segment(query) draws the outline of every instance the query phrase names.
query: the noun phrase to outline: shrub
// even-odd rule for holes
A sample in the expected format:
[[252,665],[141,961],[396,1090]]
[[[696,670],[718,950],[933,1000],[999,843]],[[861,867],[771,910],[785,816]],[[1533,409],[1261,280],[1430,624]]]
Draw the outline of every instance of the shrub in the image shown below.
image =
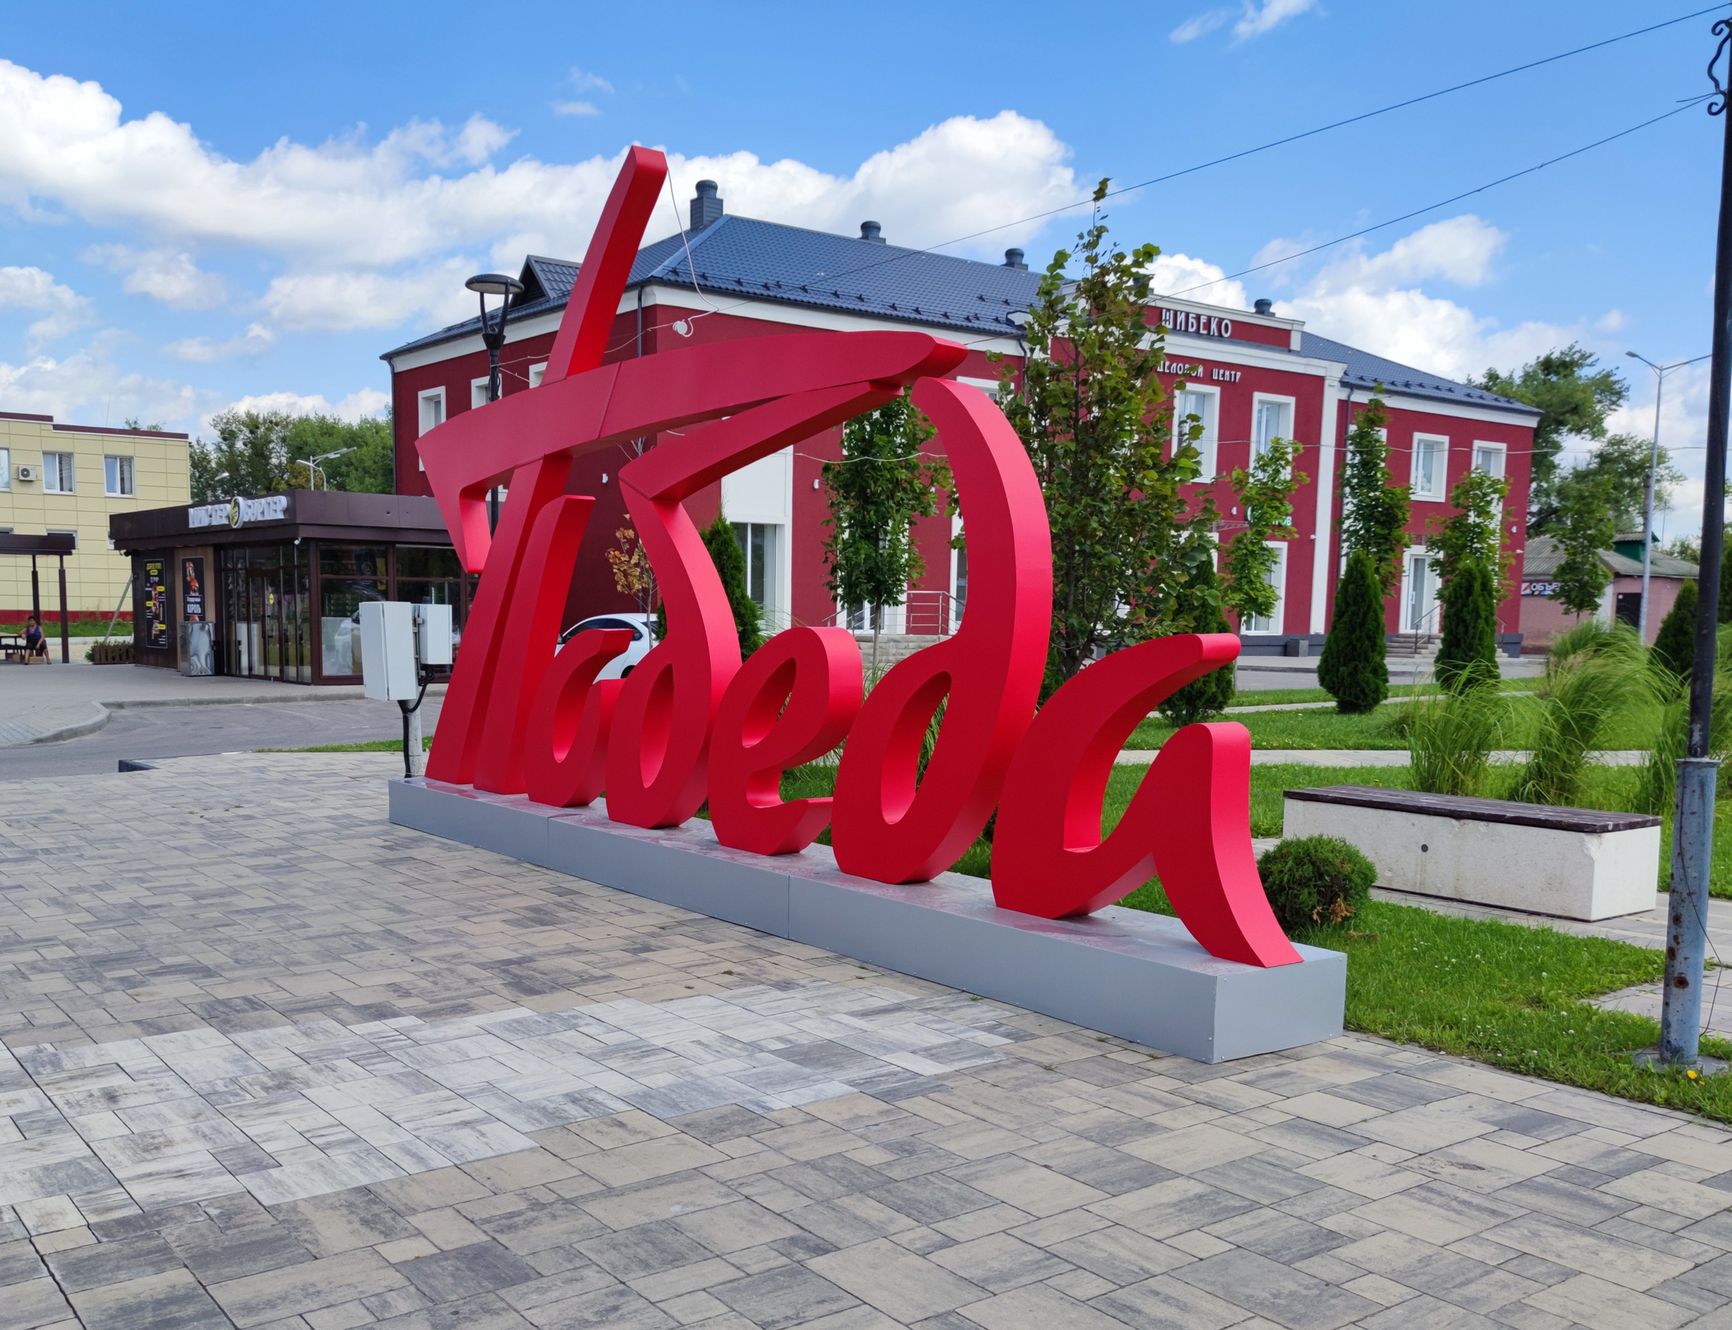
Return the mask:
[[1320,925],[1339,925],[1364,907],[1376,878],[1375,866],[1359,851],[1345,840],[1324,835],[1285,839],[1263,854],[1257,863],[1263,886],[1278,921],[1288,933]]
[[[1228,663],[1201,676],[1173,693],[1159,708],[1160,712],[1176,726],[1182,726],[1220,716],[1231,702],[1235,684],[1235,667]],[[1224,633],[1232,631],[1224,614],[1217,610],[1214,624],[1209,631]]]
[[1335,698],[1338,712],[1348,714],[1372,711],[1389,693],[1382,592],[1372,557],[1364,551],[1356,551],[1351,557],[1337,591],[1335,612],[1318,666],[1319,684]]
[[86,660],[95,664],[128,664],[134,661],[134,644],[130,639],[117,641],[100,641],[93,643],[85,652]]
[[[1685,681],[1656,668],[1656,689],[1659,694],[1659,717],[1654,742],[1639,772],[1630,810],[1667,817],[1673,810],[1676,790],[1677,761],[1688,753],[1689,696]],[[1732,629],[1721,628],[1720,661],[1711,703],[1708,756],[1723,761],[1732,753],[1732,671],[1725,655]]]
[[[748,657],[764,643],[761,612],[748,593],[744,558],[734,531],[724,514],[718,511],[717,517],[702,533],[703,542],[717,571],[728,601],[736,627],[742,659]],[[665,611],[659,625],[665,637]]]
[[1695,623],[1699,597],[1697,585],[1693,580],[1684,582],[1673,605],[1663,620],[1651,649],[1651,659],[1656,666],[1664,667],[1679,679],[1688,679],[1693,662]]
[[1436,681],[1448,690],[1478,684],[1495,684],[1498,676],[1496,656],[1497,592],[1494,574],[1484,563],[1476,560],[1464,563],[1441,592],[1443,618],[1439,651],[1435,664]]
[[1485,794],[1490,774],[1489,757],[1503,731],[1508,715],[1507,701],[1495,688],[1496,668],[1476,661],[1463,671],[1454,691],[1414,701],[1403,709],[1410,713],[1407,731],[1412,788],[1429,793],[1477,797]]

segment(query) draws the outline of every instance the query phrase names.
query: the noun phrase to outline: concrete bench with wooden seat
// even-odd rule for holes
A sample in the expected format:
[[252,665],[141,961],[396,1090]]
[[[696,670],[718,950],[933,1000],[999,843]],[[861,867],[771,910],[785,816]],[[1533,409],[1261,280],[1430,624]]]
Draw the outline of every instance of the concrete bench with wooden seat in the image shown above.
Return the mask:
[[1393,890],[1577,920],[1596,920],[1649,910],[1655,906],[1661,819],[1652,816],[1358,786],[1285,790],[1283,836],[1331,835],[1352,843],[1376,865],[1378,885]]

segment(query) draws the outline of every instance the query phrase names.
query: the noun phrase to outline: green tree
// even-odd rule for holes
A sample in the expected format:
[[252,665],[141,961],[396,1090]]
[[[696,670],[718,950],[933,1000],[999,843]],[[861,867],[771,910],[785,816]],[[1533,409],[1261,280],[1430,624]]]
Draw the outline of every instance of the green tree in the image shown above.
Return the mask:
[[1491,566],[1475,561],[1463,564],[1439,592],[1442,609],[1441,641],[1435,664],[1437,683],[1452,691],[1492,683],[1498,676],[1496,652],[1498,581]]
[[1465,565],[1480,564],[1491,572],[1494,585],[1500,585],[1507,560],[1504,553],[1500,527],[1503,501],[1509,487],[1506,480],[1474,469],[1462,477],[1450,491],[1450,500],[1455,510],[1448,518],[1431,520],[1427,536],[1431,565],[1445,587]]
[[[1732,559],[1724,558],[1725,538],[1723,533],[1723,555],[1721,564],[1717,606],[1717,621],[1722,624],[1732,622]],[[1699,541],[1697,547],[1688,557],[1690,561],[1700,564]]]
[[702,538],[722,583],[736,627],[742,659],[748,657],[763,644],[762,619],[760,608],[747,591],[745,560],[738,537],[723,513],[718,511],[717,517],[702,533]]
[[1609,484],[1605,477],[1577,472],[1558,485],[1558,505],[1552,533],[1561,557],[1554,577],[1555,587],[1550,596],[1578,615],[1597,611],[1611,576],[1601,557],[1616,535],[1616,520],[1610,506]]
[[238,412],[230,410],[211,418],[214,440],[197,439],[190,452],[190,476],[193,499],[198,502],[212,502],[238,495],[263,495],[287,489],[287,437],[294,419],[284,412]]
[[328,413],[293,418],[284,438],[286,478],[296,488],[310,488],[312,484],[307,460],[335,453],[341,454],[318,464],[320,486],[353,492],[391,493],[394,487],[392,424],[388,418],[366,417],[350,422]]
[[1644,518],[1647,474],[1652,455],[1655,462],[1655,510],[1659,511],[1669,506],[1672,488],[1684,479],[1664,447],[1654,456],[1652,440],[1629,434],[1608,434],[1585,463],[1562,476],[1561,481],[1582,473],[1604,478],[1618,531],[1640,531]]
[[1335,609],[1318,668],[1319,684],[1335,698],[1339,713],[1371,712],[1388,694],[1388,677],[1385,650],[1383,592],[1372,555],[1365,549],[1353,551],[1337,590]]
[[1272,616],[1281,599],[1280,589],[1271,580],[1281,565],[1281,554],[1273,542],[1291,540],[1292,496],[1295,488],[1307,479],[1294,468],[1300,449],[1295,441],[1275,438],[1252,462],[1249,469],[1236,469],[1229,478],[1245,523],[1225,549],[1223,560],[1226,582],[1222,600],[1237,615],[1241,628],[1252,618]]
[[1687,580],[1681,586],[1674,604],[1663,619],[1651,649],[1651,660],[1664,667],[1681,680],[1687,679],[1692,671],[1694,649],[1695,621],[1699,596],[1696,580]]
[[948,493],[953,482],[948,467],[924,451],[935,430],[906,395],[849,422],[842,429],[841,460],[822,465],[829,509],[824,555],[829,567],[828,588],[840,605],[867,607],[873,634],[872,671],[877,672],[879,637],[883,607],[903,605],[909,584],[923,574],[925,565],[913,536],[913,522],[938,512],[937,493]]
[[1629,388],[1614,370],[1599,366],[1595,354],[1573,343],[1567,347],[1544,354],[1512,374],[1490,368],[1474,385],[1538,408],[1542,413],[1535,427],[1529,505],[1529,534],[1546,533],[1561,518],[1562,498],[1557,457],[1566,437],[1602,440],[1607,437],[1607,416],[1627,399]]
[[1195,421],[1173,428],[1170,407],[1157,373],[1165,355],[1163,335],[1149,328],[1150,269],[1160,251],[1147,243],[1125,251],[1111,239],[1101,207],[1110,183],[1102,180],[1094,193],[1095,212],[1073,251],[1059,250],[1043,273],[1024,333],[1028,354],[1019,384],[1012,367],[1004,364],[1002,397],[1005,413],[1024,443],[1045,496],[1053,551],[1054,596],[1052,629],[1043,695],[1048,695],[1103,647],[1182,630],[1206,598],[1196,591],[1212,552],[1202,535],[1213,522],[1213,511],[1191,505],[1182,487],[1201,473]]
[[1346,442],[1346,455],[1341,480],[1343,511],[1341,525],[1343,554],[1348,555],[1361,550],[1370,555],[1382,595],[1387,596],[1394,590],[1400,571],[1401,555],[1410,542],[1406,529],[1410,514],[1409,489],[1395,484],[1388,465],[1389,448],[1385,436],[1387,413],[1383,401],[1375,394],[1351,425]]
[[[1232,700],[1236,672],[1230,665],[1208,672],[1176,691],[1160,707],[1161,713],[1176,725],[1184,725],[1208,719],[1222,713]],[[1231,632],[1232,628],[1222,609],[1223,599],[1213,564],[1209,562],[1204,565],[1203,573],[1190,585],[1189,598],[1181,608],[1186,615],[1187,630],[1199,632]]]

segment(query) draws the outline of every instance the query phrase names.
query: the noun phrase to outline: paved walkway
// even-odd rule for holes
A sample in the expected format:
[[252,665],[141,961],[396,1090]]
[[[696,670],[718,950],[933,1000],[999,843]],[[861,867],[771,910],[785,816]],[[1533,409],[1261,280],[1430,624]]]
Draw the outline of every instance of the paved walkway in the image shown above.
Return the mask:
[[[1410,753],[1405,749],[1274,749],[1253,748],[1250,758],[1252,765],[1291,765],[1325,767],[1405,767],[1410,765]],[[1638,750],[1607,750],[1590,753],[1591,761],[1611,766],[1639,766],[1648,759],[1648,752]],[[1118,755],[1117,763],[1123,765],[1147,765],[1153,762],[1160,749],[1125,749]],[[1506,765],[1526,762],[1531,754],[1520,750],[1495,750],[1488,757],[1493,764]]]
[[0,1164],[0,1321],[9,1327],[337,1327],[778,1330],[1111,1330],[1115,1327],[1616,1327],[1732,1324],[1732,1133],[1694,1120],[1359,1037],[1212,1068],[387,825],[382,784],[391,758],[304,756],[193,758],[154,772],[0,786]]
[[[181,676],[177,671],[124,665],[94,666],[79,662],[66,666],[57,661],[48,667],[0,666],[0,748],[60,740],[94,732],[106,725],[115,711],[138,707],[203,705],[238,702],[309,702],[362,697],[359,685],[319,687],[238,678]],[[438,695],[444,688],[438,685],[429,692]]]

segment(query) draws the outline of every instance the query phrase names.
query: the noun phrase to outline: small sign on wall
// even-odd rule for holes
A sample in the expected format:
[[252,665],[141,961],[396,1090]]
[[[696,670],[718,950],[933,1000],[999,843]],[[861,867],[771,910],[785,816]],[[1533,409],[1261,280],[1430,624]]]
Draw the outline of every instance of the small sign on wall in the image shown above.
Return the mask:
[[182,558],[182,621],[188,623],[201,623],[206,621],[204,598],[205,559],[202,555]]
[[169,611],[166,575],[166,561],[160,558],[144,560],[143,611],[143,644],[149,649],[166,650],[169,642]]

